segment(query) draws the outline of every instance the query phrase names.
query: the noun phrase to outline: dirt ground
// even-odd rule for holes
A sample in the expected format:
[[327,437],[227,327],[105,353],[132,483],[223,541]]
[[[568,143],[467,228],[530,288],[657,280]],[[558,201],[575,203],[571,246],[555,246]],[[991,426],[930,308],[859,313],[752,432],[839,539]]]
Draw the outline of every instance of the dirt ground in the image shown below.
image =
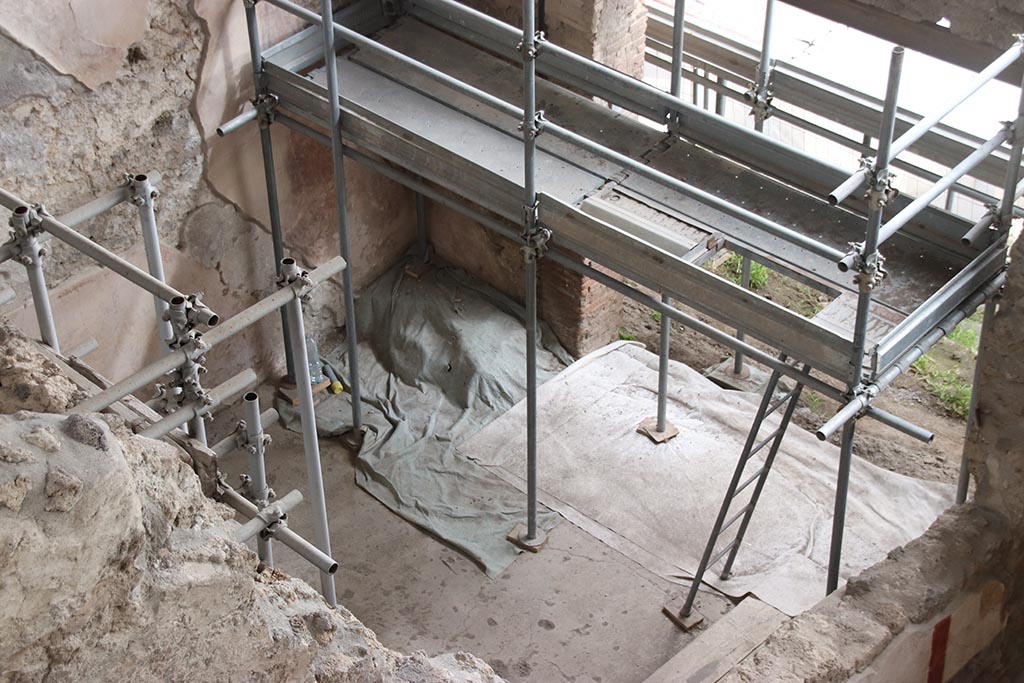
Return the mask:
[[[936,373],[946,372],[959,387],[964,383],[970,387],[974,365],[974,352],[945,339],[929,355],[928,373],[910,372],[900,377],[876,400],[876,405],[933,432],[935,437],[931,444],[924,444],[871,419],[858,420],[855,453],[873,463],[895,472],[926,480],[953,483],[957,481],[965,434],[965,421],[937,396],[937,389],[929,387],[929,381],[936,382]],[[733,355],[729,348],[673,321],[669,356],[702,372]],[[806,316],[811,316],[829,301],[828,297],[772,271],[764,286],[758,293]],[[658,349],[659,319],[649,309],[628,299],[620,336],[635,339],[654,351]],[[834,414],[837,404],[815,392],[805,391],[794,419],[802,427],[813,431]],[[729,332],[733,330],[691,309],[680,307],[686,312],[715,327]],[[773,351],[766,345],[747,339],[764,351]],[[721,263],[713,269],[720,274],[725,273],[726,265]],[[838,444],[838,433],[832,440]]]

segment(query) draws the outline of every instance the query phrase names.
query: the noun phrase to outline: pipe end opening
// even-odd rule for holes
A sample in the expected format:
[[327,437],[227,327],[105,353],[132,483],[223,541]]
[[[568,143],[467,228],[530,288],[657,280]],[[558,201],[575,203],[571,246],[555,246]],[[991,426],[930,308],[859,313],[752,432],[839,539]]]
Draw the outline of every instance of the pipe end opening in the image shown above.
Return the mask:
[[218,314],[213,314],[209,316],[207,321],[206,326],[213,327],[219,324],[220,318]]
[[133,177],[135,181],[140,183],[144,182],[148,180],[148,176],[144,174],[138,174]]
[[30,208],[26,206],[19,206],[14,209],[13,214],[20,216],[27,214]]
[[290,257],[286,257],[282,259],[281,264],[285,266],[290,266],[295,265],[296,262],[294,258]]
[[258,400],[258,394],[253,391],[248,391],[243,397],[243,401],[250,403],[254,402]]
[[181,306],[185,304],[185,297],[181,296],[175,296],[171,299],[170,304],[177,306]]
[[828,201],[831,206],[836,206],[840,203],[838,198],[835,194],[830,194],[828,197]]
[[335,562],[328,568],[327,573],[330,575],[334,575],[337,571],[339,567],[339,563]]
[[827,437],[824,433],[820,431],[815,431],[815,435],[818,440],[823,442],[827,441]]

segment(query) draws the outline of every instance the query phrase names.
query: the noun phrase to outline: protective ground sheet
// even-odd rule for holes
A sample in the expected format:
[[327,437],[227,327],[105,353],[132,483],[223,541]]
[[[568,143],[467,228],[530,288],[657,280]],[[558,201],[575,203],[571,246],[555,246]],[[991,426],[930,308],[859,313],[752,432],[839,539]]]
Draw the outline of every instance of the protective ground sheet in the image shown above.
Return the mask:
[[[724,390],[682,364],[671,363],[668,420],[681,430],[677,438],[658,446],[635,431],[639,423],[656,412],[658,357],[635,344],[617,343],[588,355],[542,387],[539,393],[539,485],[544,494],[540,499],[573,519],[593,520],[604,540],[660,574],[693,576],[758,406],[758,395]],[[728,581],[718,579],[722,560],[707,573],[704,580],[732,597],[751,593],[789,615],[798,614],[823,598],[826,580],[838,449],[791,423]],[[920,535],[953,499],[953,487],[904,477],[855,458],[852,468],[841,576],[845,579],[884,558],[889,550]],[[519,485],[524,465],[523,403],[458,447],[460,453],[494,469],[505,479]],[[763,464],[762,457],[754,456],[746,471],[751,475]],[[762,438],[778,426],[778,419],[765,421]],[[744,492],[733,510],[739,510],[748,498]],[[732,532],[725,532],[720,548],[731,540]]]
[[[505,537],[516,523],[525,521],[526,496],[492,472],[456,454],[453,447],[511,408],[525,396],[525,330],[517,304],[454,268],[432,268],[414,278],[400,264],[373,283],[358,299],[359,356],[364,420],[366,436],[356,462],[357,483],[393,511],[474,558],[492,578],[505,569],[519,552]],[[328,399],[316,407],[318,430],[322,436],[340,435],[351,430],[351,404],[347,393]],[[555,376],[571,359],[547,330],[542,330],[543,349],[538,350],[538,376],[541,383]],[[286,426],[299,430],[296,409],[278,402]],[[547,531],[561,518],[544,508],[539,515],[539,526]],[[347,377],[345,358],[325,353]]]

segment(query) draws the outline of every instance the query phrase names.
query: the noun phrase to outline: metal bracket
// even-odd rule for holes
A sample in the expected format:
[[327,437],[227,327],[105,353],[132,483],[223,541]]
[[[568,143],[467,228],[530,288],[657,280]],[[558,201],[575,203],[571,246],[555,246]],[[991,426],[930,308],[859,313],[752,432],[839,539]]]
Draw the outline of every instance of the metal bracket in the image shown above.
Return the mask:
[[[543,131],[547,124],[547,120],[544,115],[544,110],[540,109],[535,112],[532,124],[525,134],[532,140],[537,138]],[[523,132],[524,128],[524,122],[520,122],[516,125],[519,132]]]
[[551,237],[552,233],[548,228],[538,227],[524,237],[524,245],[522,248],[524,259],[528,262],[538,261],[547,250],[547,244]]
[[282,287],[289,286],[294,286],[297,282],[299,285],[296,294],[299,299],[306,301],[314,286],[310,279],[307,271],[301,269],[295,262],[287,266],[283,265],[281,272],[277,279],[277,284]]
[[252,105],[257,109],[259,122],[260,127],[269,127],[276,119],[276,114],[280,100],[278,96],[272,93],[266,92],[259,92],[251,101]]
[[243,4],[246,8],[250,8],[250,9],[255,7],[259,1],[260,0],[243,0]]
[[899,190],[893,187],[893,181],[897,176],[888,167],[881,172],[874,170],[874,160],[872,160],[868,187],[865,196],[870,207],[880,211],[890,202],[897,198],[900,194]]
[[[544,31],[535,31],[533,42],[529,50],[526,50],[524,57],[525,60],[535,60],[542,50],[543,46],[546,41],[546,37]],[[524,41],[520,40],[516,46],[516,51],[520,53],[524,53]]]
[[854,258],[853,264],[856,271],[854,282],[862,294],[872,290],[883,282],[888,273],[884,267],[885,257],[876,251],[873,255],[866,257],[861,251],[864,245],[861,244]]
[[772,103],[774,95],[774,61],[768,65],[767,74],[762,74],[759,65],[756,69],[754,84],[744,93],[744,98],[752,104],[751,113],[757,121],[762,122],[773,116],[774,110]]

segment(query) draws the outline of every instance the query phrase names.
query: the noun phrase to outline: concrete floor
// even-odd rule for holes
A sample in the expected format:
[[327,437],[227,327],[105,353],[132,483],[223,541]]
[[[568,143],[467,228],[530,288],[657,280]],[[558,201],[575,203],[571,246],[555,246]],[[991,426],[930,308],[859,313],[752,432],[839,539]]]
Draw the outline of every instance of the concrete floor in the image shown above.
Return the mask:
[[[469,651],[489,662],[498,673],[511,681],[559,681],[632,683],[642,681],[696,636],[680,632],[660,613],[661,605],[682,595],[685,587],[660,578],[565,520],[551,532],[547,546],[538,555],[522,554],[497,580],[490,580],[471,560],[396,516],[355,484],[351,453],[335,439],[320,440],[334,556],[342,564],[336,576],[338,599],[389,646],[407,652],[422,650],[431,655],[454,650]],[[268,431],[274,437],[268,457],[269,480],[278,495],[307,488],[301,437],[276,425]],[[278,567],[319,587],[318,575],[307,564],[279,544],[275,548]],[[722,595],[707,591],[698,600],[698,607],[712,623],[732,606]],[[290,526],[310,539],[309,506],[305,503],[290,514]],[[233,482],[246,466],[244,456],[237,451],[221,463]],[[233,419],[226,414],[216,422],[219,431],[232,427]],[[261,390],[264,407],[271,405],[269,389]]]

